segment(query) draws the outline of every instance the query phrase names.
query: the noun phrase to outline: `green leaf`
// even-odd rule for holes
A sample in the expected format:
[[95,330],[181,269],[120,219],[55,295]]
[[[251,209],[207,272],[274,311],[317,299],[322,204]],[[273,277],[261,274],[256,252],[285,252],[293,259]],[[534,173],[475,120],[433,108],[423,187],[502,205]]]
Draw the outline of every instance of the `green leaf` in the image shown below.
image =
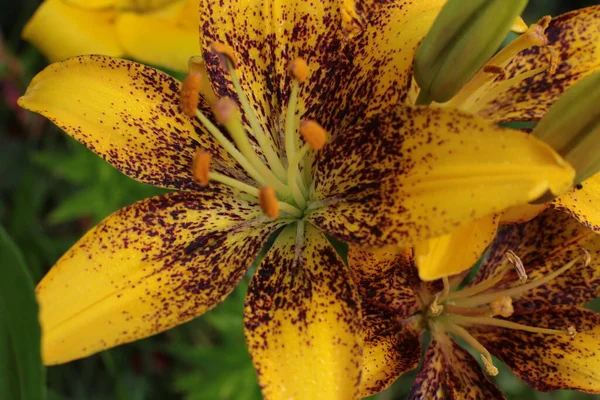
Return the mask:
[[41,400],[45,398],[45,371],[41,359],[41,331],[38,321],[38,307],[34,293],[34,286],[20,252],[4,229],[0,227],[0,306],[0,399]]

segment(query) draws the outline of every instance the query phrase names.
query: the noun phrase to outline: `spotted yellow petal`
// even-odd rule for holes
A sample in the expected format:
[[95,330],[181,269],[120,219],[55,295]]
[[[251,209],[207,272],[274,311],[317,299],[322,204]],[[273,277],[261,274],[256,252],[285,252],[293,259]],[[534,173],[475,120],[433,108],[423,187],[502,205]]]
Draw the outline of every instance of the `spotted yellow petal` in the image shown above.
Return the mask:
[[317,154],[317,165],[315,173],[315,203],[309,217],[311,221],[325,231],[346,242],[361,247],[370,247],[391,245],[410,246],[427,239],[444,235],[473,221],[513,206],[534,200],[546,192],[561,193],[569,189],[575,172],[548,145],[522,132],[499,128],[478,117],[448,109],[399,107],[389,113],[378,115],[344,132]]
[[239,194],[225,190],[200,193],[175,193],[138,202],[115,213],[89,232],[62,257],[39,284],[36,291],[41,310],[40,317],[43,333],[42,345],[44,363],[49,364],[62,363],[161,332],[196,317],[214,306],[233,290],[266,241],[270,233],[278,227],[277,223],[269,222],[258,207],[239,200]]
[[500,391],[485,375],[477,360],[446,335],[437,335],[426,351],[421,371],[417,376],[408,397],[409,400],[430,400],[441,399],[462,400],[505,399]]
[[[498,94],[481,110],[480,115],[498,122],[539,120],[564,91],[589,74],[600,67],[600,31],[597,26],[600,18],[600,5],[573,11],[559,16],[551,21],[546,33],[549,40],[547,44],[555,49],[559,57],[559,63],[555,74],[542,73]],[[549,56],[545,48],[535,47],[518,54],[507,68],[506,80],[525,72],[548,65]]]
[[462,272],[470,268],[480,259],[488,245],[493,241],[498,225],[499,218],[494,215],[489,215],[457,229],[443,236],[430,239],[415,245],[415,258],[419,272],[421,280],[433,280]]
[[421,346],[419,338],[422,331],[415,320],[404,320],[397,315],[367,302],[363,301],[363,363],[361,382],[361,397],[371,396],[382,391],[391,385],[400,375],[417,367],[421,356]]
[[375,253],[350,246],[348,252],[348,264],[353,278],[364,301],[371,304],[384,309],[402,318],[412,316],[421,308],[420,293],[420,283],[410,250],[401,250],[397,253],[389,253],[381,252]]
[[[500,219],[500,225],[503,225],[515,223],[522,223],[527,222],[534,218],[544,211],[549,205],[547,202],[542,204],[528,204],[512,207],[509,208],[502,213]],[[564,196],[568,195],[568,191]]]
[[[411,81],[413,61],[417,46],[426,34],[442,6],[446,0],[396,1],[383,3],[370,0],[344,0],[341,7],[343,16],[354,14],[351,26],[358,30],[349,42],[346,50],[334,65],[324,65],[339,77],[339,83],[330,80],[324,83],[330,88],[325,98],[316,100],[322,105],[314,104],[312,93],[309,100],[311,116],[320,120],[329,130],[332,136],[339,134],[348,126],[356,123],[374,113],[389,109],[398,104],[405,102]],[[354,4],[354,12],[343,12]]]
[[553,201],[553,206],[557,209],[567,212],[590,229],[596,232],[600,233],[600,174],[596,174],[586,180],[569,192]]
[[316,399],[321,398],[347,400],[358,398],[359,383],[362,357],[360,344],[360,313],[358,305],[358,294],[352,284],[346,267],[324,235],[310,225],[306,225],[306,235],[298,240],[296,236],[296,227],[292,225],[281,233],[259,267],[250,284],[245,310],[245,331],[250,353],[257,371],[263,394],[266,399]]
[[[510,250],[520,257],[527,273],[529,282],[534,282],[580,257],[580,261],[548,283],[513,297],[513,305],[516,311],[526,312],[557,305],[583,305],[592,300],[600,293],[600,236],[593,232],[565,213],[549,209],[536,218],[524,224],[507,226],[501,229],[477,275],[471,284],[479,282],[497,273],[499,268],[507,265],[504,254]],[[510,287],[519,285],[516,272],[507,275],[498,288]],[[584,264],[582,248],[590,253],[590,265]]]
[[519,378],[538,391],[547,391],[569,389],[590,393],[600,393],[600,314],[589,310],[574,308],[557,308],[534,313],[511,317],[511,320],[525,325],[555,329],[565,329],[571,325],[577,330],[577,334],[573,339],[567,335],[550,335],[498,328],[471,332],[475,337],[495,356],[508,365]]
[[[128,61],[101,56],[82,56],[51,65],[36,76],[19,102],[22,107],[43,115],[128,176],[143,182],[158,186],[177,189],[199,189],[190,172],[193,156],[199,147],[206,149],[216,160],[215,169],[243,179],[244,174],[236,167],[236,163],[198,122],[185,116],[179,109],[180,82],[153,68]],[[209,115],[208,105],[201,103],[202,109]]]
[[61,60],[71,57],[86,54],[101,54],[115,56],[122,56],[124,51],[118,39],[114,24],[116,13],[112,9],[100,10],[91,10],[69,5],[61,0],[46,0],[40,6],[26,25],[22,34],[23,38],[32,43],[52,62]]
[[180,71],[187,71],[189,57],[200,54],[200,49],[198,37],[198,8],[197,1],[193,2],[187,0],[178,2],[165,9],[149,13],[125,12],[119,14],[116,21],[116,28],[119,39],[128,56],[143,62]]

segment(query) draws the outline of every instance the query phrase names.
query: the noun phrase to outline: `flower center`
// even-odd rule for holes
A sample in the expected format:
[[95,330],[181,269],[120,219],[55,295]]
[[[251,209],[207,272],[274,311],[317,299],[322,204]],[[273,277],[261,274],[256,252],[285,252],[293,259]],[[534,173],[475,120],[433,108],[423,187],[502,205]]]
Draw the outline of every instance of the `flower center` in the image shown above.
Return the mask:
[[[237,62],[232,49],[221,43],[214,43],[211,48],[220,58],[221,65],[229,74],[241,106],[241,111],[233,99],[226,97],[216,99],[201,72],[192,70],[183,83],[180,100],[181,110],[189,116],[197,118],[230,155],[235,159],[253,181],[249,184],[212,170],[210,166],[211,156],[205,149],[198,149],[192,168],[195,179],[202,186],[206,186],[212,180],[225,184],[243,192],[259,203],[267,216],[277,218],[280,212],[295,219],[300,219],[309,205],[312,193],[312,182],[311,167],[312,151],[318,151],[326,144],[327,136],[326,131],[315,121],[297,118],[300,85],[308,78],[308,66],[304,60],[296,59],[290,63],[289,68],[293,81],[287,109],[283,135],[283,149],[284,159],[279,157],[272,135],[265,133],[254,110],[242,88],[236,69]],[[225,127],[231,139],[227,138],[212,121],[198,109],[199,93],[212,105],[215,118],[219,124]],[[255,143],[251,141],[242,118],[242,112],[249,124]],[[300,144],[299,135],[303,137],[305,144]]]
[[[444,277],[444,289],[433,297],[425,314],[425,318],[432,330],[451,333],[461,338],[479,352],[486,371],[492,376],[497,374],[498,370],[494,365],[489,351],[469,333],[468,328],[477,325],[484,325],[544,334],[575,336],[577,332],[574,326],[566,326],[562,329],[553,329],[529,326],[504,319],[512,316],[514,311],[512,300],[521,296],[526,292],[548,283],[582,260],[586,266],[590,264],[590,254],[582,248],[584,254],[574,259],[560,268],[534,281],[528,282],[524,266],[518,256],[511,251],[506,252],[505,256],[508,262],[499,268],[493,275],[474,285],[451,293],[449,279]],[[507,288],[495,289],[498,284],[502,282],[508,272],[515,267],[519,278],[519,284]]]
[[[442,105],[463,110],[472,113],[477,113],[502,93],[525,80],[541,73],[547,72],[552,75],[556,70],[558,63],[558,54],[554,48],[548,45],[548,39],[544,33],[552,17],[546,16],[530,27],[520,36],[495,55],[452,99]],[[538,46],[545,48],[546,52],[541,54],[546,56],[548,60],[545,66],[528,71],[509,79],[505,79],[505,68],[514,57],[523,50]]]

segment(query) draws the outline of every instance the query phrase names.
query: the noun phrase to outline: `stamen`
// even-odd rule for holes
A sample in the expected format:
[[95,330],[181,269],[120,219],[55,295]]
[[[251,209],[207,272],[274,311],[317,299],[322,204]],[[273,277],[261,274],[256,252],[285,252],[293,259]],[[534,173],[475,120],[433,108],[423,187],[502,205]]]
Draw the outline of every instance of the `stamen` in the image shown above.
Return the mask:
[[300,126],[300,133],[307,143],[315,150],[319,150],[323,148],[326,143],[327,139],[327,133],[324,128],[314,121],[310,120],[303,120]]
[[485,73],[497,75],[502,75],[502,77],[505,73],[505,70],[501,66],[490,64],[486,64],[483,68],[483,72]]
[[211,121],[198,110],[196,110],[196,117],[222,146],[244,169],[255,181],[262,185],[266,184],[266,181],[242,154],[237,149],[223,134]]
[[[540,46],[545,46],[549,43],[545,33],[545,26],[538,23],[532,25],[525,33],[514,40],[487,62],[487,64],[495,65],[504,68],[510,61],[515,56],[523,50],[531,47]],[[465,110],[470,110],[471,103],[473,99],[477,99],[477,94],[484,90],[484,87],[493,82],[495,76],[487,73],[482,69],[461,90],[452,100],[446,104]],[[539,22],[546,22],[543,19]],[[546,69],[537,72],[541,72]]]
[[463,326],[483,325],[492,326],[509,329],[518,330],[534,333],[557,335],[568,335],[573,338],[573,330],[576,334],[575,328],[571,326],[564,330],[560,330],[544,328],[534,327],[522,324],[507,320],[490,317],[478,317],[456,316],[452,316],[452,321]]
[[261,208],[266,215],[271,218],[278,218],[280,210],[282,212],[298,218],[302,217],[303,213],[301,210],[288,203],[279,201],[276,196],[274,189],[269,186],[262,186],[257,195]]
[[258,156],[252,147],[241,120],[241,116],[235,102],[229,98],[225,97],[218,100],[214,108],[216,119],[226,127],[238,148],[250,163],[266,181],[272,183],[276,190],[284,197],[288,197],[290,194],[288,187],[276,177],[273,173],[262,161]]
[[487,304],[499,296],[513,297],[518,296],[525,292],[545,284],[552,280],[572,267],[584,257],[584,266],[589,265],[591,258],[586,249],[581,249],[584,253],[584,255],[576,258],[557,270],[541,278],[528,283],[528,284],[518,286],[496,292],[488,293],[464,299],[459,299],[454,301],[461,306],[466,307],[475,307],[480,305]]
[[277,178],[283,181],[285,178],[285,170],[281,161],[275,151],[273,145],[271,138],[265,134],[260,124],[253,108],[251,107],[247,97],[241,86],[239,78],[236,71],[237,64],[232,48],[217,41],[211,45],[212,50],[218,54],[221,61],[222,67],[228,71],[242,107],[245,115],[249,122],[252,130],[265,157],[270,167]]
[[199,103],[199,95],[201,90],[202,76],[198,73],[191,72],[187,75],[183,82],[180,94],[180,108],[183,113],[192,118],[194,117]]
[[309,144],[305,144],[299,152],[295,153],[293,157],[289,162],[287,173],[287,178],[292,195],[296,203],[302,208],[306,208],[306,200],[302,191],[301,186],[297,183],[298,168],[298,164],[304,157],[310,148]]
[[270,186],[264,186],[260,188],[259,195],[259,202],[262,209],[265,214],[269,217],[274,219],[278,217],[279,213],[279,203],[277,199],[275,194],[275,190]]
[[444,306],[444,310],[446,314],[458,315],[475,317],[480,316],[489,316],[493,314],[493,310],[489,307],[467,308],[455,306],[456,305],[446,303]]
[[[295,158],[296,148],[297,148],[296,123],[296,112],[298,100],[299,84],[305,81],[308,76],[308,68],[306,62],[299,57],[290,63],[289,68],[291,74],[294,78],[292,85],[292,89],[289,100],[286,117],[286,122],[284,136],[284,142],[287,160],[288,160],[288,185],[292,186],[294,183],[289,180],[289,173],[291,161]],[[304,197],[307,195],[304,183],[300,174],[296,174],[295,183],[300,189]]]
[[524,266],[521,260],[512,250],[508,250],[505,254],[505,256],[510,263],[515,267],[517,272],[519,276],[519,279],[521,283],[525,283],[527,281],[528,277]]
[[289,69],[293,77],[300,83],[305,82],[308,77],[309,72],[307,62],[301,58],[297,58],[290,63]]
[[209,180],[219,182],[231,187],[237,189],[250,195],[255,199],[259,197],[259,191],[257,188],[235,179],[217,172],[211,171],[209,173]]
[[514,310],[511,298],[506,296],[499,296],[490,303],[490,307],[493,314],[492,316],[500,315],[505,318],[509,317],[514,314]]
[[[448,300],[455,300],[467,298],[476,295],[494,287],[504,278],[506,274],[511,269],[506,265],[498,269],[499,272],[491,278],[489,278],[477,284],[470,287],[465,288],[461,290],[450,294]],[[505,256],[510,263],[517,266],[511,262],[511,258],[514,257],[520,262],[520,258],[516,256],[516,254],[510,250],[505,253]],[[520,279],[521,281],[521,274]],[[523,269],[524,272],[524,266]]]
[[472,113],[476,113],[490,101],[496,98],[513,86],[515,86],[525,80],[549,70],[552,67],[549,63],[547,66],[538,68],[518,75],[510,79],[498,82],[492,89],[488,91],[480,98],[474,98],[475,102],[469,104],[469,109]]
[[481,359],[484,365],[484,367],[487,373],[491,376],[497,376],[499,372],[497,368],[493,365],[493,362],[491,358],[491,355],[480,354]]
[[200,186],[207,186],[209,183],[210,161],[211,159],[210,153],[202,149],[198,149],[193,160],[192,167],[192,171],[194,179],[198,182]]
[[188,69],[190,74],[199,74],[201,79],[200,85],[200,93],[211,106],[216,102],[217,98],[212,88],[211,82],[209,80],[205,62],[202,56],[191,56],[188,61]]
[[296,203],[302,208],[306,208],[306,200],[301,189],[307,190],[297,182],[302,182],[302,179],[297,179],[298,173],[298,164],[303,159],[310,148],[317,150],[321,149],[325,145],[327,135],[325,130],[320,125],[313,121],[309,120],[304,120],[300,126],[300,134],[303,136],[307,143],[300,149],[300,151],[294,154],[292,160],[290,158],[287,173],[287,180]]
[[572,338],[573,338],[577,335],[577,331],[575,327],[573,326],[568,326],[567,329],[567,334]]
[[493,361],[491,355],[488,350],[471,335],[468,331],[452,322],[449,320],[444,320],[443,323],[444,327],[450,332],[456,335],[461,338],[466,342],[478,352],[479,352],[484,365],[486,372],[490,375],[495,377],[498,373],[498,369],[493,365]]
[[223,69],[227,70],[227,66],[228,62],[235,68],[237,68],[237,60],[234,53],[233,49],[229,46],[223,43],[219,42],[213,42],[211,45],[211,51],[215,53],[219,56],[220,62]]

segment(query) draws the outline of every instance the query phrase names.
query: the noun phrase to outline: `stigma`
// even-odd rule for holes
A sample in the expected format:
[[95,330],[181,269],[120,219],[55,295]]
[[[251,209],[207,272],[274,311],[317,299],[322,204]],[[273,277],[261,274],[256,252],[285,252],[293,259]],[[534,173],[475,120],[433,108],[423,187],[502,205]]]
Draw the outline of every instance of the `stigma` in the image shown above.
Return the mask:
[[[268,132],[260,122],[257,113],[243,90],[237,69],[239,65],[234,50],[226,44],[216,42],[211,45],[211,50],[218,58],[220,66],[229,76],[235,92],[235,98],[226,97],[216,98],[208,86],[208,81],[197,61],[190,61],[190,72],[184,80],[180,94],[180,111],[189,117],[196,118],[247,174],[252,182],[242,181],[212,170],[210,154],[205,149],[198,149],[191,165],[191,173],[196,182],[203,187],[215,182],[229,186],[242,192],[246,197],[259,204],[265,215],[270,218],[280,218],[301,219],[310,203],[312,178],[310,173],[312,153],[320,150],[327,144],[327,132],[320,124],[312,120],[298,118],[299,88],[311,76],[306,60],[297,57],[289,63],[288,71],[292,79],[289,101],[285,110],[286,118],[283,132]],[[204,97],[212,108],[213,116],[204,115],[198,108],[200,97]],[[283,149],[277,149],[274,137],[284,137]],[[227,132],[227,136],[223,133],[222,128]]]
[[[582,248],[582,254],[561,267],[537,279],[528,281],[524,265],[518,256],[512,250],[505,253],[506,262],[497,269],[494,274],[475,284],[453,292],[450,289],[448,278],[443,279],[444,287],[442,291],[434,295],[425,313],[425,320],[438,331],[442,330],[462,339],[479,352],[484,368],[489,375],[496,375],[498,371],[488,350],[471,335],[469,329],[475,326],[486,326],[517,330],[548,335],[563,335],[572,338],[578,333],[575,326],[552,327],[538,327],[521,324],[508,319],[516,313],[512,301],[519,298],[529,291],[546,284],[555,279],[578,263],[589,265],[591,258],[588,251]],[[506,277],[511,270],[516,271],[519,278],[510,285],[505,285],[511,280]]]

